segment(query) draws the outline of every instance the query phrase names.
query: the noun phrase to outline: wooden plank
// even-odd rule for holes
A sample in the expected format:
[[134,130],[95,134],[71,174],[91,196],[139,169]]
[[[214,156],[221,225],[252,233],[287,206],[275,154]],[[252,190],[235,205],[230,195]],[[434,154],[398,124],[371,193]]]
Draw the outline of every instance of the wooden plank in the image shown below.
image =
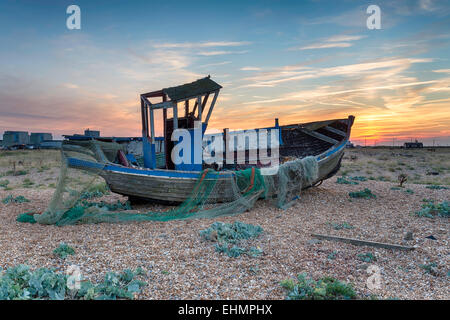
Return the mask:
[[174,104],[173,113],[173,128],[174,130],[178,129],[178,109],[177,104]]
[[148,135],[148,129],[146,121],[146,112],[147,110],[145,101],[141,97],[141,112],[142,130],[142,137],[147,137]]
[[310,234],[314,237],[320,239],[349,243],[353,245],[364,246],[371,246],[381,248],[389,249],[408,250],[414,250],[415,248],[416,247],[411,247],[403,246],[395,244],[391,244],[378,242],[362,240],[350,238],[346,238],[342,237],[326,235],[316,234]]
[[[167,109],[163,109],[163,128],[164,146],[164,152],[168,149],[167,126],[166,122],[167,118]],[[165,155],[165,168],[168,168],[169,166],[169,159],[170,155]],[[164,103],[165,102],[167,101],[167,96],[165,95],[163,95],[162,99]]]
[[157,90],[159,91],[155,91],[142,94],[141,96],[143,96],[147,98],[157,97],[161,97],[165,95],[164,94],[162,90]]
[[208,124],[209,120],[211,115],[217,99],[219,92],[220,91],[216,91],[215,93],[212,101],[208,112],[205,120],[205,123]]
[[152,109],[165,109],[174,107],[175,103],[171,101],[165,101],[167,102],[162,102],[155,104],[153,104],[149,107]]
[[336,140],[325,135],[319,133],[315,131],[313,131],[303,128],[300,129],[300,130],[305,133],[318,139],[328,142],[332,144],[337,144],[340,142]]
[[198,100],[196,100],[194,105],[193,110],[191,113],[194,117],[195,115],[195,114],[198,104]]
[[347,133],[337,129],[329,126],[326,126],[323,128],[331,132],[335,133],[344,137],[346,137]]
[[202,97],[200,96],[199,95],[197,99],[198,109],[198,120],[201,121],[202,121],[202,114],[203,110],[202,101]]
[[187,118],[189,114],[189,100],[186,100],[185,103],[185,117]]
[[209,96],[209,92],[203,99],[202,106],[202,110],[206,110],[205,109]]
[[150,129],[151,139],[151,143],[153,144],[155,143],[155,139],[154,120],[154,110],[152,109],[150,109]]

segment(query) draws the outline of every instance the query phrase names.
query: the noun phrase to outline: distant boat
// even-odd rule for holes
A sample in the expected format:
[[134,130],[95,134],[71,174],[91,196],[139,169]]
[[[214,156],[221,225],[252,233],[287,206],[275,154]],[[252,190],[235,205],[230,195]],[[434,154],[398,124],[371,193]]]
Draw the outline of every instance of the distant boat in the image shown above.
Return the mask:
[[[141,95],[141,105],[144,166],[131,165],[130,161],[133,157],[120,151],[116,157],[114,153],[108,157],[100,150],[96,151],[97,161],[86,160],[79,157],[71,157],[67,159],[69,167],[90,171],[94,171],[103,177],[112,191],[130,198],[173,203],[179,203],[187,199],[204,171],[209,166],[205,163],[196,165],[175,165],[170,157],[174,144],[171,140],[172,132],[177,128],[194,129],[194,120],[201,121],[203,137],[220,90],[221,86],[208,77],[187,84],[147,93]],[[314,156],[318,164],[318,176],[310,185],[316,185],[336,174],[340,167],[345,148],[349,140],[354,117],[350,116],[347,118],[279,126],[277,118],[273,127],[261,129],[278,129],[280,138],[279,157],[280,162]],[[252,167],[264,167],[258,153],[256,164],[250,164],[249,158],[251,147],[246,145],[245,159],[239,159],[236,153],[233,163],[220,166],[213,173],[209,172],[205,179],[218,179],[217,183],[226,185],[227,180],[234,179],[236,170]],[[157,108],[163,110],[164,137],[155,137],[154,112]],[[213,194],[210,202],[220,202],[227,201],[231,191],[224,188],[220,192]],[[86,146],[87,141],[64,141],[62,149],[73,150],[78,146]],[[162,102],[154,104],[150,102],[150,98],[162,98]],[[205,112],[207,101],[212,95],[212,99],[208,112]],[[180,103],[185,116],[178,117]],[[168,119],[167,110],[172,109],[172,117]],[[193,108],[189,104],[189,100],[195,100]],[[225,134],[234,134],[225,130]],[[205,146],[194,146],[200,149]]]

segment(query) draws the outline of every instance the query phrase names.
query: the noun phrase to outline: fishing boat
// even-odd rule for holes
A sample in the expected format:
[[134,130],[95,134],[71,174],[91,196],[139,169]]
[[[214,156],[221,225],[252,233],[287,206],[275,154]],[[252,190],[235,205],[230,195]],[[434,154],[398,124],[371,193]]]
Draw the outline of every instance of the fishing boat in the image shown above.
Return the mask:
[[[251,167],[261,168],[261,173],[276,175],[276,171],[266,160],[260,150],[262,143],[258,140],[255,144],[245,143],[242,152],[229,149],[228,143],[224,143],[223,159],[232,160],[222,164],[209,164],[204,154],[208,138],[212,136],[206,130],[220,91],[222,87],[208,76],[191,83],[141,94],[142,146],[143,164],[138,165],[133,156],[122,150],[107,152],[98,146],[94,151],[96,162],[79,157],[68,157],[67,162],[69,167],[95,172],[105,179],[111,191],[127,196],[132,200],[141,199],[174,203],[179,203],[188,198],[199,179],[216,179],[220,192],[213,193],[211,202],[224,202],[231,197],[231,191],[226,188],[230,179],[235,179],[235,171]],[[272,127],[254,129],[257,134],[264,131],[277,132],[271,135],[268,144],[272,147],[270,140],[276,136],[276,144],[278,148],[276,166],[292,159],[300,159],[313,156],[317,160],[318,170],[317,178],[306,187],[314,186],[331,177],[339,170],[344,151],[350,137],[354,115],[347,118],[288,125],[280,125],[276,118]],[[180,140],[174,139],[173,134],[179,129],[185,129],[191,135],[193,152],[190,159],[200,156],[201,161],[179,161],[180,154],[173,152]],[[162,110],[163,137],[155,137],[155,110]],[[240,132],[226,130],[214,135],[215,139],[221,139],[226,142],[227,138],[237,136]],[[86,142],[65,142],[62,149],[73,150],[78,146],[85,146]],[[195,141],[195,132],[200,132],[201,143]],[[206,168],[214,168],[205,175]],[[275,153],[271,149],[270,154],[272,158]]]

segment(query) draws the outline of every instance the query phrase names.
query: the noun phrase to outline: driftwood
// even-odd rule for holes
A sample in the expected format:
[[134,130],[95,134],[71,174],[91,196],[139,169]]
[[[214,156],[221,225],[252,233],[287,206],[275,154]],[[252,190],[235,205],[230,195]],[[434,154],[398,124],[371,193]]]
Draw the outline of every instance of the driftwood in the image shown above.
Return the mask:
[[365,246],[363,245],[376,247],[389,249],[408,250],[413,250],[416,248],[414,247],[410,247],[393,244],[390,244],[378,242],[362,240],[357,239],[340,237],[327,235],[316,234],[312,234],[313,237],[320,239],[336,241],[344,242],[349,243],[354,245]]

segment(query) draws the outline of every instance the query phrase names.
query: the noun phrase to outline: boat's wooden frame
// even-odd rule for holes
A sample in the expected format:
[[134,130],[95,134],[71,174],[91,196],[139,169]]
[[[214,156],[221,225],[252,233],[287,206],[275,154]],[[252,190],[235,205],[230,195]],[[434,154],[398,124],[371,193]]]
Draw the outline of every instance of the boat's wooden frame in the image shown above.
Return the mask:
[[[180,203],[188,198],[202,173],[197,171],[185,171],[162,169],[155,169],[128,167],[114,163],[98,163],[69,157],[68,162],[70,167],[94,171],[103,177],[112,191],[136,199],[173,203]],[[346,145],[349,140],[354,117],[350,116],[346,119],[340,119],[284,126],[280,126],[282,138],[287,138],[293,135],[296,139],[289,141],[284,141],[280,149],[280,157],[298,157],[315,156],[318,162],[318,179],[312,183],[314,185],[334,175],[339,169]],[[212,175],[219,175],[217,183],[221,192],[212,194],[211,202],[222,202],[231,199],[233,191],[226,187],[234,177],[233,171],[227,171],[209,172],[205,179],[217,179]]]

